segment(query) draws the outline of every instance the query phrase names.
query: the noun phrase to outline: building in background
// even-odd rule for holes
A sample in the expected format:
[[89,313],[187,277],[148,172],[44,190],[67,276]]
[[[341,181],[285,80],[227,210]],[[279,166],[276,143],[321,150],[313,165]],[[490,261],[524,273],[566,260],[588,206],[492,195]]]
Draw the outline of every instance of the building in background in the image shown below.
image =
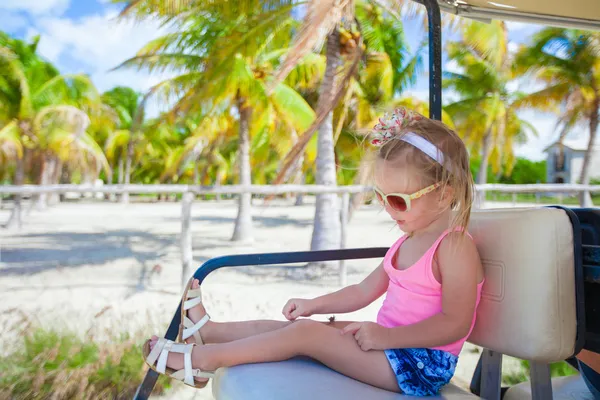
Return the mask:
[[[578,183],[581,172],[584,157],[587,147],[588,137],[575,140],[565,140],[561,146],[558,142],[555,142],[544,149],[547,155],[547,183]],[[600,145],[595,146],[590,167],[590,176],[591,180],[600,179]]]

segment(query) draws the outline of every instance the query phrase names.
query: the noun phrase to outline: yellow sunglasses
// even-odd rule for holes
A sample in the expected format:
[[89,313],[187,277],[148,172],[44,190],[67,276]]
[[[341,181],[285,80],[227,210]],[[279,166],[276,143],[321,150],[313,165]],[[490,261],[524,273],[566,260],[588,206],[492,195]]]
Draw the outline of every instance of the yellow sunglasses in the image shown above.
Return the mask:
[[393,209],[397,211],[404,212],[410,211],[411,207],[411,201],[419,198],[433,191],[441,185],[441,181],[425,188],[418,191],[412,194],[392,193],[388,194],[384,194],[381,190],[376,187],[374,189],[377,198],[382,205],[388,205]]

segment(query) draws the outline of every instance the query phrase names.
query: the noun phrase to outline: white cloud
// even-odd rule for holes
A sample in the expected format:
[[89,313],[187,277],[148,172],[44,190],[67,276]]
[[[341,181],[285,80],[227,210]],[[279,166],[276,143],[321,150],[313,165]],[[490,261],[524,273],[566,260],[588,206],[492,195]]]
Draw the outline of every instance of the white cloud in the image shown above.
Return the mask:
[[64,18],[44,18],[39,20],[37,26],[46,35],[47,39],[62,44],[72,57],[96,70],[107,70],[116,66],[128,58],[132,57],[146,43],[167,31],[160,28],[158,23],[147,22],[139,23],[117,20],[115,12],[108,12],[103,15],[96,15],[86,16],[76,21]]
[[[541,160],[547,158],[543,149],[557,140],[560,133],[556,128],[557,118],[554,114],[541,113],[532,111],[519,112],[521,118],[527,121],[535,127],[538,133],[537,137],[530,134],[526,143],[515,147],[515,153],[519,156],[525,157],[534,160]],[[567,138],[569,140],[580,140],[585,142],[589,136],[585,127],[576,127]]]
[[428,102],[429,100],[429,93],[428,89],[420,90],[422,89],[408,89],[402,94],[405,96],[409,96],[415,98],[419,100]]
[[[23,11],[35,15],[49,14],[54,15],[61,15],[68,9],[71,0],[3,0],[0,4],[0,9],[19,11]],[[82,1],[84,0],[77,0]]]
[[76,20],[57,17],[42,17],[37,20],[35,29],[30,29],[29,35],[39,32],[42,36],[39,49],[42,55],[59,67],[62,72],[69,73],[83,72],[89,74],[100,91],[105,91],[116,85],[125,85],[141,91],[145,91],[168,75],[151,75],[145,72],[139,72],[135,69],[111,70],[127,59],[133,57],[139,49],[149,41],[167,32],[166,28],[160,26],[158,22],[146,21],[137,23],[130,21],[117,19],[117,11],[109,9],[102,14],[88,15]]
[[445,64],[442,69],[444,72],[448,72],[457,73],[459,74],[463,72],[463,68],[458,65],[457,61],[452,59]]
[[541,117],[524,118],[534,125],[538,131],[538,137],[529,134],[526,143],[520,145],[516,145],[514,149],[516,155],[522,157],[536,161],[542,160],[546,158],[545,152],[544,154],[543,149],[555,140],[554,130],[555,120],[553,119]]
[[13,32],[18,30],[27,26],[28,22],[26,18],[16,12],[11,11],[7,10],[3,10],[0,4],[0,21],[2,21],[2,30],[9,32]]
[[56,64],[61,54],[65,47],[64,43],[50,39],[36,28],[30,27],[27,31],[25,36],[27,40],[31,40],[33,36],[40,35],[40,41],[38,45],[37,51],[41,56],[50,61]]
[[520,37],[524,36],[528,36],[534,33],[542,28],[544,26],[540,25],[527,23],[508,21],[507,20],[506,25],[510,36],[514,35]]

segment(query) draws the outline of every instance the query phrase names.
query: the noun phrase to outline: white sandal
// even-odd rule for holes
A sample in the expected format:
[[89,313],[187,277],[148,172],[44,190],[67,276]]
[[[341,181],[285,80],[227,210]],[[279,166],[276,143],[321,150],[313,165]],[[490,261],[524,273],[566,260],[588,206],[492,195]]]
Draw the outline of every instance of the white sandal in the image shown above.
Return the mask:
[[[214,372],[206,372],[192,367],[192,352],[193,348],[197,344],[186,344],[176,343],[170,340],[164,338],[160,338],[152,350],[150,347],[150,340],[146,341],[143,348],[143,352],[144,358],[149,367],[157,372],[178,380],[182,381],[189,386],[197,388],[202,388],[206,386],[209,381],[197,381],[193,378],[205,378],[209,379],[214,377]],[[180,353],[184,354],[184,369],[178,370],[173,369],[166,366],[167,360],[169,353]]]
[[197,322],[195,324],[187,315],[187,311],[197,305],[202,303],[202,299],[201,288],[192,289],[192,284],[195,278],[193,276],[187,284],[182,297],[181,308],[181,322],[177,339],[177,342],[184,343],[186,339],[193,336],[197,344],[201,345],[204,344],[199,331],[210,319],[208,313]]

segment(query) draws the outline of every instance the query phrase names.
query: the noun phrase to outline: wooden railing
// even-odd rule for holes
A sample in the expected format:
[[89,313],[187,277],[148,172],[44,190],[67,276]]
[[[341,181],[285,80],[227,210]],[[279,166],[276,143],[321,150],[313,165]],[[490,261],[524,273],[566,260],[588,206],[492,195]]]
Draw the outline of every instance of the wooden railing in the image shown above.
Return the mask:
[[[14,186],[8,185],[0,186],[0,195],[36,195],[44,193],[63,193],[144,194],[182,194],[182,205],[181,222],[182,226],[181,239],[182,275],[182,282],[186,279],[191,270],[193,261],[192,255],[191,216],[191,208],[196,195],[211,195],[251,193],[257,195],[279,195],[291,193],[306,194],[335,193],[342,196],[340,215],[341,225],[341,248],[345,248],[350,198],[351,194],[370,192],[373,187],[356,185],[348,186],[300,185],[253,185],[247,186],[237,185],[215,186],[175,185],[142,185],[138,184],[122,185],[70,185],[66,184],[41,186],[33,185]],[[486,192],[500,192],[513,194],[513,202],[516,202],[516,193],[568,193],[573,194],[586,191],[592,193],[600,193],[600,185],[551,184],[512,185],[502,184],[476,185],[477,196],[480,200],[478,206],[483,207]],[[339,268],[340,285],[345,285],[347,272],[344,261],[340,261]]]

